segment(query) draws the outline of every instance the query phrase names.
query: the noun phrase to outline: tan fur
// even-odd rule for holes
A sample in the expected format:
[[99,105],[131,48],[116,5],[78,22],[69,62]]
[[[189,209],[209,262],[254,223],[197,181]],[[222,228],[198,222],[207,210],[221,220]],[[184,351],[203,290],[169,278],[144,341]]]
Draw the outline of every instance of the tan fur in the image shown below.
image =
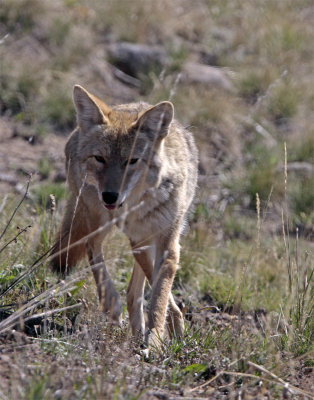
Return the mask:
[[[68,179],[71,196],[59,232],[52,262],[55,269],[65,272],[73,266],[87,253],[95,279],[102,309],[115,321],[119,321],[121,313],[120,298],[108,274],[102,252],[102,243],[113,224],[119,226],[130,240],[136,262],[127,292],[127,305],[133,334],[141,339],[144,335],[147,345],[158,344],[159,339],[163,337],[166,315],[169,330],[173,335],[182,336],[184,327],[182,315],[171,294],[171,287],[178,267],[180,250],[179,241],[187,213],[192,201],[196,185],[198,156],[192,135],[173,119],[173,105],[166,101],[153,106],[143,103],[122,105],[111,108],[79,86],[75,86],[73,97],[77,113],[78,127],[71,135],[65,148]],[[148,315],[148,325],[146,328],[143,312],[143,295],[146,278],[152,287],[152,292]],[[113,205],[108,204],[113,193],[118,196]]]

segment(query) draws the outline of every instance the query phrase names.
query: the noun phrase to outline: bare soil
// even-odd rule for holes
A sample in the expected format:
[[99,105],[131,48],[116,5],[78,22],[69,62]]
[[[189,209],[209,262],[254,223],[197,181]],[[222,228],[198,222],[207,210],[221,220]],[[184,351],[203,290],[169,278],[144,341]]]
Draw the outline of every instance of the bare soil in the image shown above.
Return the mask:
[[38,182],[42,179],[38,173],[38,164],[40,159],[48,159],[53,167],[52,176],[52,180],[65,180],[64,165],[64,148],[67,137],[51,133],[43,138],[38,139],[36,136],[32,135],[31,129],[26,130],[13,123],[8,119],[4,117],[0,117],[0,194],[4,195],[8,193],[22,193],[30,175],[32,176],[32,183]]

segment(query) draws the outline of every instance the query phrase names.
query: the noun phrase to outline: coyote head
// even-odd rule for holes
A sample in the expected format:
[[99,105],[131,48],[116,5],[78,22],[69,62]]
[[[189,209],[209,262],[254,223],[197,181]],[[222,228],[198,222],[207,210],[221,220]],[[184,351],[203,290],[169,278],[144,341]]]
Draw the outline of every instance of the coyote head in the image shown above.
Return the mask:
[[121,206],[129,200],[131,193],[133,199],[139,198],[142,193],[158,184],[160,173],[162,167],[163,141],[168,134],[169,126],[173,118],[173,105],[169,102],[165,101],[154,106],[150,106],[144,103],[136,103],[117,106],[111,108],[80,86],[76,85],[73,94],[73,98],[77,114],[79,133],[78,143],[75,155],[81,180],[85,179],[87,185],[94,186],[98,193],[99,198],[107,209],[112,210]]

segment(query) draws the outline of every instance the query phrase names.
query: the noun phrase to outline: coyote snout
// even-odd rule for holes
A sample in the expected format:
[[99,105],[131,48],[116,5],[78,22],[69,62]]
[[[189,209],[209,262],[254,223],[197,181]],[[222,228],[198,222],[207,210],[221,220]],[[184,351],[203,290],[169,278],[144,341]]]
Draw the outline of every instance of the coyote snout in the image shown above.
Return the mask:
[[[143,103],[136,103],[116,106],[111,108],[81,87],[74,86],[73,98],[77,114],[78,126],[69,138],[65,149],[69,188],[71,194],[53,253],[52,263],[55,269],[65,272],[75,265],[87,253],[96,283],[101,307],[114,320],[118,321],[121,317],[120,298],[107,271],[102,250],[102,243],[113,223],[119,226],[128,237],[134,254],[135,264],[127,292],[127,306],[133,334],[140,338],[145,338],[147,345],[156,344],[163,336],[166,319],[170,334],[182,336],[184,328],[183,317],[170,292],[179,260],[179,239],[196,188],[198,156],[192,135],[173,119],[173,105],[166,101],[153,106]],[[152,289],[147,325],[143,313],[144,287],[147,280]]]
[[[115,192],[102,192],[102,198],[104,202],[106,207],[109,209],[113,209],[116,207],[116,203],[119,197],[119,193]],[[121,206],[122,204],[118,205]]]

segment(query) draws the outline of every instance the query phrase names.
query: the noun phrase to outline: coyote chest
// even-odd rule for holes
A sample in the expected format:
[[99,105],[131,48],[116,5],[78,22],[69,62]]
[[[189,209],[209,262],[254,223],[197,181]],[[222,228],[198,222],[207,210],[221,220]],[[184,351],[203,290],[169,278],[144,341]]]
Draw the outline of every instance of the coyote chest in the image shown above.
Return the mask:
[[116,217],[110,215],[111,219],[117,220],[116,225],[129,237],[132,242],[138,242],[143,240],[153,233],[156,235],[162,235],[164,231],[167,231],[173,222],[173,208],[175,207],[174,190],[174,184],[169,179],[165,179],[158,187],[148,188],[140,197],[137,192],[134,197],[133,201],[126,203],[124,207],[119,209]]

